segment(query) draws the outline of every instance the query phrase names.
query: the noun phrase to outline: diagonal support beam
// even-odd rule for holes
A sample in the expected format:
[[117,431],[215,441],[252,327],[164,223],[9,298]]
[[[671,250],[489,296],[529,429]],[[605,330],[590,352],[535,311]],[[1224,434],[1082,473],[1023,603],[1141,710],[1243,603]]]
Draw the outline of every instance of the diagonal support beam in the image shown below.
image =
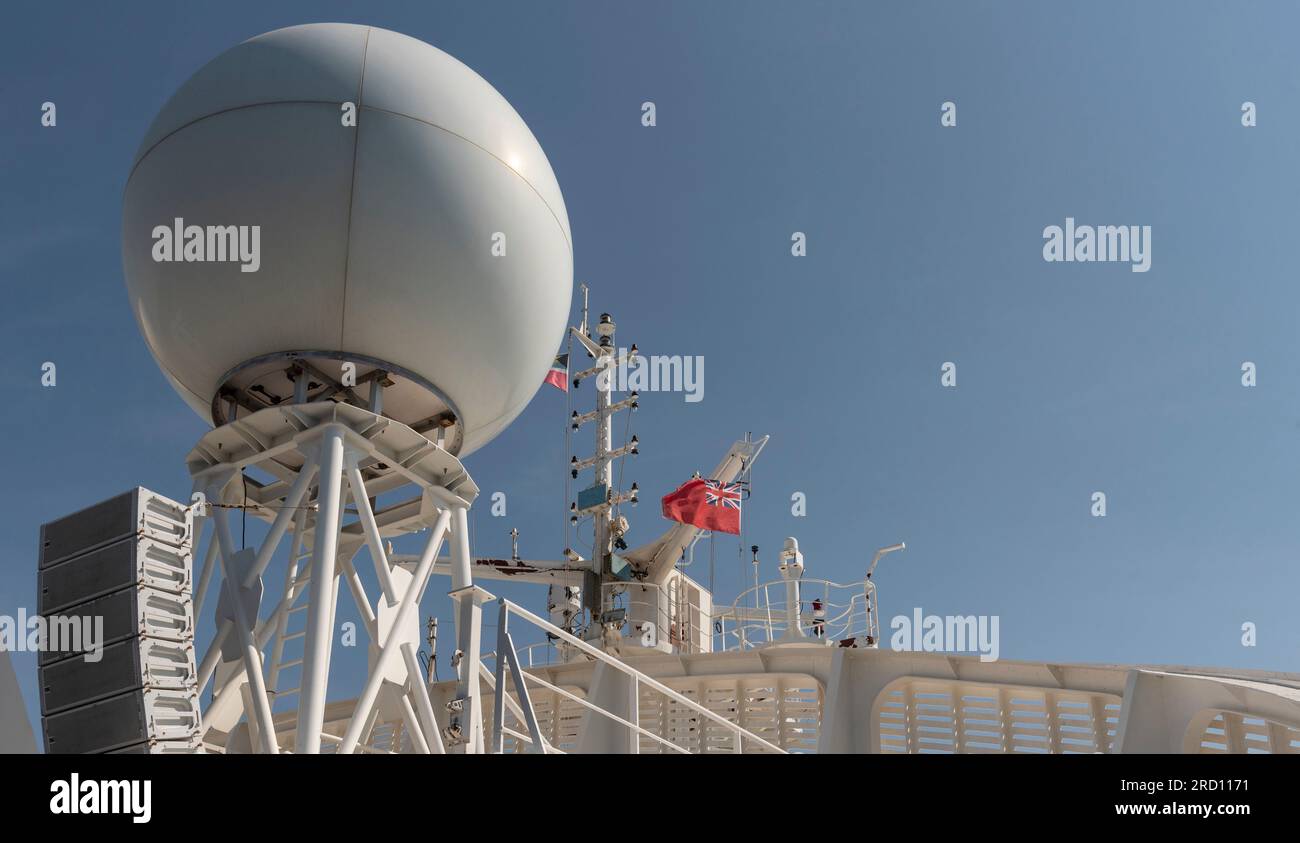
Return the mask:
[[220,542],[219,559],[221,564],[223,584],[234,616],[234,625],[238,634],[243,654],[243,662],[252,695],[253,711],[258,727],[263,751],[269,754],[278,754],[273,718],[262,669],[260,651],[254,639],[252,623],[256,621],[248,619],[235,579],[231,576],[230,559],[234,557],[233,542],[226,510],[222,509],[216,513],[216,534]]
[[308,458],[286,495],[283,506],[277,514],[256,558],[255,563],[244,578],[243,587],[251,588],[255,580],[263,574],[311,484],[316,472],[317,465],[314,459]]
[[429,695],[423,672],[418,663],[413,649],[408,642],[401,646],[402,655],[406,663],[410,686],[410,695],[414,697],[416,710],[429,742],[431,754],[445,754],[445,749]]
[[[519,705],[525,715],[526,723],[533,742],[532,746],[535,752],[546,753],[546,744],[542,737],[540,729],[525,681],[511,637],[506,629],[504,621],[500,626],[500,637],[504,644],[504,651],[519,700]],[[497,700],[501,699],[505,694],[504,684],[498,681]],[[501,652],[497,655],[500,659]]]
[[370,502],[367,496],[364,481],[354,459],[351,459],[346,469],[351,495],[356,506],[366,537],[384,596],[390,606],[395,605],[398,601],[389,562]]
[[[218,565],[216,555],[219,545],[218,538],[214,534],[209,540],[197,586],[194,591],[193,614],[196,619],[201,616],[201,611],[204,605],[213,574]],[[200,526],[196,531],[201,536],[202,530]]]
[[429,539],[412,581],[402,596],[387,640],[382,643],[364,689],[358,701],[339,749],[341,754],[350,754],[355,750],[383,683],[385,667],[390,660],[399,654],[400,646],[395,643],[400,634],[400,630],[408,623],[417,606],[417,599],[433,570],[433,565],[451,521],[452,512],[444,509],[431,531]]
[[377,640],[377,618],[351,558],[343,562],[344,575],[364,625],[371,640]]
[[399,694],[399,701],[403,714],[403,722],[411,738],[412,744],[415,748],[417,754],[430,754],[430,748],[425,739],[422,727],[411,704],[409,697],[405,694]]
[[234,627],[233,622],[223,619],[198,668],[198,676],[197,693],[201,696],[215,671],[216,665],[220,660],[222,647]]
[[[492,671],[484,664],[480,661],[480,677],[482,681],[487,683],[488,688],[495,693],[496,685],[496,680]],[[526,719],[522,709],[513,699],[506,695],[505,705],[510,713],[517,718],[518,722],[525,723]]]

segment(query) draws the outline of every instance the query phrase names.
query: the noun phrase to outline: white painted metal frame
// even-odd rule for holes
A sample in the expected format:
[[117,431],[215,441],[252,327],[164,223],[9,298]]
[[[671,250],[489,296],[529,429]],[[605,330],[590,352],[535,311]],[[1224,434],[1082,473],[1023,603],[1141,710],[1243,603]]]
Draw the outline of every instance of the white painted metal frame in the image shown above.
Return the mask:
[[[294,753],[320,753],[323,741],[336,745],[338,752],[369,751],[364,745],[376,723],[381,694],[392,695],[387,710],[400,712],[399,732],[417,753],[447,751],[412,641],[402,639],[430,579],[443,541],[451,534],[452,590],[471,589],[467,511],[478,490],[456,459],[413,430],[362,408],[324,403],[270,408],[209,432],[190,455],[195,490],[205,496],[215,528],[195,602],[201,607],[215,570],[222,572],[216,634],[200,664],[200,693],[225,661],[224,681],[205,712],[204,728],[229,733],[244,714],[255,752],[274,753],[281,751],[271,707],[275,695],[298,694]],[[377,653],[344,735],[325,734],[324,723],[335,615],[341,578],[346,581]],[[383,536],[417,531],[432,528],[412,577],[400,587]],[[294,526],[282,595],[268,616],[261,618],[261,578],[290,526]],[[260,549],[236,551],[228,517],[246,499],[249,512],[271,522]],[[303,637],[302,680],[299,689],[277,689],[282,671],[296,665],[283,659],[285,641]],[[351,562],[356,549],[368,546],[382,594],[373,606]],[[457,601],[468,622],[459,624],[461,652],[478,655],[477,610]],[[413,484],[416,497],[376,513],[370,501],[381,493]],[[478,716],[477,658],[468,658],[460,697],[473,700],[470,716]],[[279,480],[246,493],[242,471],[256,466]],[[306,611],[307,625],[302,633],[287,635],[288,617],[295,611]],[[358,516],[355,522],[343,525],[345,482]],[[481,722],[459,751],[482,751]],[[382,641],[377,618],[380,610],[394,612]],[[406,679],[399,693],[391,689],[395,661]],[[239,660],[234,663],[227,643],[232,634],[238,638]],[[268,682],[262,652],[273,641]]]

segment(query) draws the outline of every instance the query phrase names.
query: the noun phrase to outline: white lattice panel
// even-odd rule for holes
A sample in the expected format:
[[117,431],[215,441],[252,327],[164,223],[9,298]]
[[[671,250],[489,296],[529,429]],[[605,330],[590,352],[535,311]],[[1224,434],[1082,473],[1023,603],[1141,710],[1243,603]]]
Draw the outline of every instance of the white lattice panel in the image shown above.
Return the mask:
[[890,684],[876,701],[876,725],[881,753],[1022,753],[1057,754],[1110,752],[1113,748],[1121,705],[1118,695],[1012,686],[994,686],[963,682],[909,679]]
[[1197,751],[1204,754],[1300,754],[1300,730],[1274,721],[1233,712],[1218,710],[1203,730]]
[[[767,674],[741,677],[706,677],[663,680],[670,688],[725,719],[790,752],[815,752],[822,710],[822,690],[814,677],[797,674]],[[701,724],[702,718],[679,703],[650,688],[642,687],[639,699],[639,725],[692,753],[730,753],[735,751],[734,732],[709,720]],[[654,754],[672,751],[648,737],[641,736],[640,752]],[[761,751],[756,746],[742,746],[745,752]]]

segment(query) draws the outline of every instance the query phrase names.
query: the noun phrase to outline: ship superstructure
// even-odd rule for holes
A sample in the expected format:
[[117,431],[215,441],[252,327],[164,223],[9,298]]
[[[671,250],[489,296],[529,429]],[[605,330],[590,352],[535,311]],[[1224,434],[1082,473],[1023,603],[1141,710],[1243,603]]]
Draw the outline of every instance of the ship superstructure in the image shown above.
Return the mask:
[[[753,547],[755,583],[726,603],[684,569],[703,528],[685,520],[638,548],[626,542],[639,486],[623,487],[615,465],[639,453],[637,437],[615,445],[613,421],[643,400],[611,376],[641,352],[618,347],[612,314],[589,321],[585,286],[580,324],[570,327],[574,244],[560,187],[536,138],[502,96],[469,68],[430,45],[374,27],[322,23],[269,32],[218,56],[183,86],[151,125],[129,174],[124,201],[123,258],[130,302],[145,340],[176,392],[212,426],[186,457],[193,496],[178,502],[142,489],[45,526],[40,559],[42,614],[111,603],[116,657],[75,671],[75,653],[44,655],[40,669],[46,748],[102,752],[319,753],[959,752],[1300,752],[1300,674],[1175,667],[1014,662],[884,644],[876,563],[905,544],[884,544],[846,583],[821,579],[792,536],[767,560]],[[512,423],[536,392],[562,342],[569,346],[565,385],[595,402],[563,419],[572,434],[594,431],[592,452],[570,455],[568,517],[584,538],[546,559],[506,558],[474,556],[468,520],[480,490],[462,460]],[[228,228],[259,224],[264,248],[255,263],[158,261],[150,234],[189,219]],[[355,606],[368,659],[355,696],[330,696],[331,678],[339,678],[338,609],[344,600]],[[769,440],[740,437],[702,480],[736,497]],[[500,580],[537,585],[537,603],[530,608],[492,593]],[[439,630],[452,643],[451,679],[438,680],[431,657]],[[452,618],[422,618],[425,597],[449,594]],[[235,541],[244,517],[266,522],[261,542]],[[418,542],[418,553],[396,553],[394,540]]]

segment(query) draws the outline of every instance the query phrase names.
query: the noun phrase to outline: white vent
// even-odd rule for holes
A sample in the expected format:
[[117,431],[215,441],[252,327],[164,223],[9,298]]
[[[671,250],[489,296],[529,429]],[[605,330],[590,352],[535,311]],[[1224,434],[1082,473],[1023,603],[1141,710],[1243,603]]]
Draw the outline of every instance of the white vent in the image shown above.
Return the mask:
[[1214,710],[1212,718],[1203,730],[1196,752],[1206,754],[1300,754],[1300,730],[1275,721],[1228,711]]
[[[759,676],[662,679],[663,683],[690,700],[789,752],[811,753],[816,750],[822,711],[822,692],[819,683],[811,676],[796,674],[768,674]],[[692,753],[731,753],[735,751],[735,733],[712,721],[701,722],[701,716],[652,689],[642,687],[639,701],[639,725]],[[643,735],[640,741],[640,752],[652,754],[667,753],[670,749]],[[746,745],[741,748],[746,752],[761,752],[761,747]]]
[[1113,749],[1121,704],[1118,695],[1014,686],[991,686],[968,682],[904,679],[890,684],[875,701],[876,725],[881,753],[1002,753],[1035,754],[1110,753]]

